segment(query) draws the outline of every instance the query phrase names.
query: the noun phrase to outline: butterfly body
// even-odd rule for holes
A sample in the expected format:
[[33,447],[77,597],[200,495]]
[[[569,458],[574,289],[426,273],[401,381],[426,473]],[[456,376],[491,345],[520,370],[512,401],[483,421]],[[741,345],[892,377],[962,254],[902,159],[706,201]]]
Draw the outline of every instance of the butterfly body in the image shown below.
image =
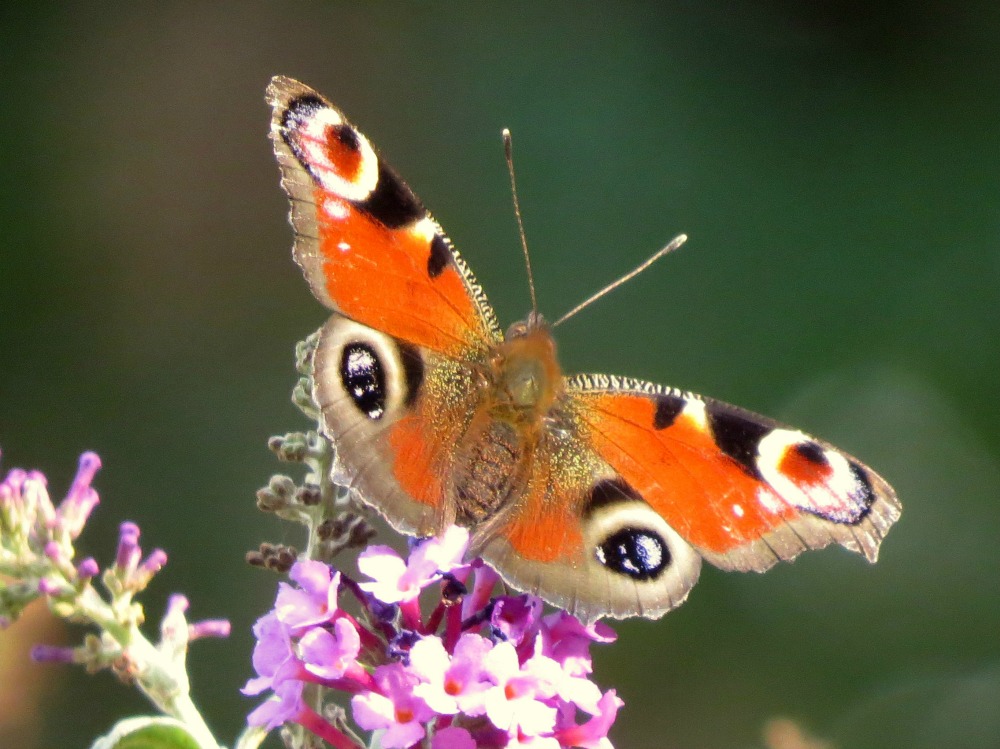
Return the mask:
[[546,449],[547,431],[559,422],[558,403],[562,394],[562,379],[556,359],[554,340],[540,321],[518,325],[489,357],[488,365],[480,372],[480,390],[469,426],[464,432],[455,453],[454,482],[447,493],[455,515],[447,519],[469,524],[485,522],[503,508],[517,502],[519,493],[526,484],[537,452]]
[[334,312],[323,328],[312,366],[323,431],[337,446],[335,475],[402,532],[428,536],[455,522],[471,528],[472,550],[494,566],[508,583],[591,620],[603,615],[656,617],[682,603],[698,577],[702,559],[725,569],[762,571],[805,550],[838,543],[875,561],[880,541],[900,513],[892,488],[869,468],[822,441],[737,407],[652,383],[613,375],[562,375],[550,326],[534,311],[503,334],[479,284],[460,255],[408,187],[336,108],[304,84],[276,77],[267,92],[273,108],[271,132],[296,235],[294,254],[317,298]]

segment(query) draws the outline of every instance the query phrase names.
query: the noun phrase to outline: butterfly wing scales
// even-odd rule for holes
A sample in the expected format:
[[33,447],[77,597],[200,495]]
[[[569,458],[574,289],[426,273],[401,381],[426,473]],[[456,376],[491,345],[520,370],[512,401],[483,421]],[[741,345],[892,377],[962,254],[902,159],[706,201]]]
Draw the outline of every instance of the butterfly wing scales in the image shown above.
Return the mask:
[[[680,604],[699,577],[701,560],[697,553],[647,505],[627,490],[617,473],[586,442],[571,418],[548,430],[534,450],[531,472],[524,491],[512,504],[474,532],[472,550],[496,568],[504,580],[514,588],[529,591],[589,622],[605,615],[620,618],[638,615],[656,617]],[[657,550],[662,566],[652,559],[641,569],[616,556],[622,543],[614,541],[616,534],[639,528],[647,528],[661,546]]]
[[[314,395],[321,408],[324,433],[336,443],[336,476],[382,513],[397,530],[424,535],[438,531],[449,516],[443,485],[452,467],[452,451],[475,406],[474,375],[502,336],[490,305],[467,265],[412,191],[337,108],[314,90],[290,78],[274,77],[266,93],[272,110],[270,134],[285,190],[291,202],[290,221],[295,232],[294,254],[316,298],[335,312],[322,331],[314,359]],[[369,409],[373,399],[381,401],[378,409]]]
[[882,538],[901,512],[893,489],[872,470],[824,442],[737,407],[636,380],[603,376],[576,376],[567,383],[589,443],[661,516],[714,565],[727,569],[764,571],[780,560],[791,559],[806,549],[820,548],[835,542],[874,561]]
[[282,185],[291,200],[290,220],[295,231],[294,255],[317,298],[325,305],[357,321],[411,343],[459,358],[479,355],[502,337],[492,310],[473,275],[441,229],[401,178],[377,155],[365,136],[334,106],[314,90],[289,78],[275,77],[268,88],[267,99],[272,106],[271,139],[282,174]]
[[[336,446],[334,473],[336,482],[355,490],[362,499],[377,509],[397,531],[422,536],[436,534],[446,525],[451,509],[444,503],[446,478],[454,471],[454,447],[468,427],[476,396],[471,371],[459,362],[426,348],[418,347],[361,324],[335,312],[323,327],[313,358],[313,397],[320,409],[322,431]],[[366,358],[368,370],[351,369],[350,360],[357,353]],[[378,381],[376,391],[364,388]]]

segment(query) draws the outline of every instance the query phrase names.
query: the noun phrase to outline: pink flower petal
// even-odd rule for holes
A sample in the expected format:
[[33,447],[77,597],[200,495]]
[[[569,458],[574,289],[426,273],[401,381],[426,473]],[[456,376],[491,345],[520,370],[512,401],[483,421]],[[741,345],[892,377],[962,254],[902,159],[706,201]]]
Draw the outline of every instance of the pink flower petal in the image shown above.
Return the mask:
[[607,738],[607,734],[615,720],[619,709],[624,705],[623,701],[617,697],[615,690],[609,690],[600,700],[598,704],[599,713],[582,725],[574,726],[557,731],[556,735],[563,746],[579,747],[583,749],[614,749]]
[[351,622],[345,619],[338,619],[334,624],[333,633],[321,628],[312,628],[301,639],[299,645],[299,653],[308,671],[322,678],[329,679],[341,679],[355,663],[360,650],[360,636]]
[[466,729],[452,726],[440,730],[436,732],[431,742],[431,749],[476,749],[476,743]]
[[284,583],[280,583],[274,610],[278,617],[285,625],[294,629],[329,622],[337,613],[337,591],[340,581],[340,573],[332,570],[327,564],[313,560],[303,560],[295,563],[290,572],[290,578],[297,583],[297,587]]

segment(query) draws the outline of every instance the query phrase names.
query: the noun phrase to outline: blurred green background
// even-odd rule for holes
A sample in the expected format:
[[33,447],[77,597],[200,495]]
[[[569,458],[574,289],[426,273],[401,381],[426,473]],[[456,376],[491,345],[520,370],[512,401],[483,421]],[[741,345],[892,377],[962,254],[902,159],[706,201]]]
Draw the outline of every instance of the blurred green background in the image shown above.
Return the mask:
[[[236,691],[250,674],[250,625],[269,605],[276,580],[243,564],[243,553],[263,540],[299,544],[296,532],[255,511],[253,492],[281,467],[264,447],[267,436],[307,425],[290,404],[294,344],[326,319],[290,258],[291,233],[268,140],[263,90],[272,73],[295,76],[324,92],[357,122],[431,209],[473,266],[505,324],[525,314],[528,298],[498,133],[513,130],[521,197],[543,313],[556,316],[682,231],[692,236],[685,249],[558,330],[566,371],[610,371],[660,381],[743,405],[793,423],[862,457],[896,485],[905,508],[876,568],[839,549],[811,554],[762,576],[706,571],[687,604],[661,621],[621,623],[619,643],[597,652],[596,678],[627,701],[612,735],[618,747],[760,747],[763,722],[784,714],[843,747],[1000,747],[1000,423],[997,393],[1000,346],[1000,10],[991,2],[828,2],[420,4],[262,3],[6,4],[0,12],[0,439],[4,464],[44,468],[57,495],[65,489],[82,449],[97,449],[106,464],[97,481],[103,500],[82,546],[107,563],[121,519],[140,522],[146,547],[163,546],[171,561],[146,595],[153,624],[170,592],[187,592],[194,618],[229,616],[235,627],[231,640],[198,643],[192,655],[193,688],[222,741],[231,741],[253,703]],[[123,713],[146,709],[141,699],[108,677],[45,666],[58,680],[37,746],[84,746]]]

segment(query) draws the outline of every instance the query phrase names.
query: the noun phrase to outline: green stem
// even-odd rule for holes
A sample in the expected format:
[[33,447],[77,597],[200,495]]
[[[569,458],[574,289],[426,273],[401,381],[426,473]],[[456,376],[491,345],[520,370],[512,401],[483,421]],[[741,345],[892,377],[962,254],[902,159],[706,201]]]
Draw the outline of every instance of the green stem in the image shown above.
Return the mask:
[[77,598],[76,613],[85,617],[100,628],[120,646],[123,653],[135,670],[136,683],[140,691],[163,713],[181,721],[203,749],[221,749],[190,696],[188,680],[183,661],[174,661],[147,639],[135,624],[124,624],[116,617],[113,607],[103,600],[92,587],[88,587]]

